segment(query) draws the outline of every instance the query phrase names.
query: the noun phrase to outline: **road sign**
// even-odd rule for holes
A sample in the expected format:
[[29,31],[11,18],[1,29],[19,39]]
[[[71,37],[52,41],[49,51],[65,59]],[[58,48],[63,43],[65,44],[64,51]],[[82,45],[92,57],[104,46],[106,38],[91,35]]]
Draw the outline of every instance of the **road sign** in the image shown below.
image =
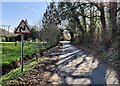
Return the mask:
[[31,32],[28,26],[24,20],[23,19],[15,30],[15,34],[30,34]]
[[24,34],[30,34],[31,32],[29,28],[28,27],[28,26],[24,20],[23,19],[15,30],[15,34],[21,34],[21,73],[23,70],[23,63],[24,49]]

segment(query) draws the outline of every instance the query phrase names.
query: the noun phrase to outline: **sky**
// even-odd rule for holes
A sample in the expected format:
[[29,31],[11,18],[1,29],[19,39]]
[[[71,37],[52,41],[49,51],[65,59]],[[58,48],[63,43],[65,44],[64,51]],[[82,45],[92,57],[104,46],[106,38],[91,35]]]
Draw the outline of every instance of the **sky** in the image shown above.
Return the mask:
[[[25,19],[23,20],[27,19],[28,23],[28,24],[33,25],[37,24],[38,26],[38,24],[41,20],[44,13],[46,9],[48,4],[50,3],[47,2],[2,2],[2,24],[0,24],[1,25],[10,25],[10,31],[11,31],[16,27],[17,27],[22,19]],[[7,31],[7,28],[6,29]]]
[[[22,19],[27,19],[28,23],[28,24],[33,25],[37,24],[37,26],[40,21],[41,21],[43,14],[45,11],[47,7],[47,6],[51,0],[0,0],[1,1],[0,3],[0,27],[2,27],[1,25],[9,25],[10,27],[10,31],[14,30],[14,28],[18,26],[18,25]],[[55,0],[56,2],[60,0]],[[7,28],[6,29],[7,31]]]

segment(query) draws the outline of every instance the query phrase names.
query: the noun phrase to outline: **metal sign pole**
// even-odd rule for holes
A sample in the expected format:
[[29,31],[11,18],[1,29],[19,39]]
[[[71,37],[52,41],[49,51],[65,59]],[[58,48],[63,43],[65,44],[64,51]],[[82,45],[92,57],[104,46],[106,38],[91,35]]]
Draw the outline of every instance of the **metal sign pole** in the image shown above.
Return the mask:
[[23,70],[23,61],[24,49],[24,34],[21,34],[21,73]]
[[21,73],[23,70],[23,63],[24,49],[24,34],[30,34],[31,32],[29,28],[24,20],[23,19],[15,30],[14,34],[15,33],[16,34],[21,34]]

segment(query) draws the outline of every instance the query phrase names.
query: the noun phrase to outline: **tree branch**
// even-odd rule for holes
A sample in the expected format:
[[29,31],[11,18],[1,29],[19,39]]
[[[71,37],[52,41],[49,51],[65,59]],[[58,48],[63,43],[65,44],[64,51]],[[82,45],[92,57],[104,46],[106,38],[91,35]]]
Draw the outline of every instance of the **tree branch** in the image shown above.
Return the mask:
[[120,11],[120,7],[119,9],[118,7],[117,12]]

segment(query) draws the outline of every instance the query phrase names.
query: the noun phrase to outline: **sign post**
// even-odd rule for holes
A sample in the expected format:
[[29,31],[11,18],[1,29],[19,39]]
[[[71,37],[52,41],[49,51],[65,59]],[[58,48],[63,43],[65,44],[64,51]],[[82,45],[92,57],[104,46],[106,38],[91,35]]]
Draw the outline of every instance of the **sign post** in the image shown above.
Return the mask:
[[30,30],[24,20],[23,19],[15,30],[15,34],[21,34],[21,73],[23,70],[23,64],[24,50],[24,34],[30,34],[31,33]]
[[23,62],[24,50],[24,34],[21,34],[21,73],[23,70]]

